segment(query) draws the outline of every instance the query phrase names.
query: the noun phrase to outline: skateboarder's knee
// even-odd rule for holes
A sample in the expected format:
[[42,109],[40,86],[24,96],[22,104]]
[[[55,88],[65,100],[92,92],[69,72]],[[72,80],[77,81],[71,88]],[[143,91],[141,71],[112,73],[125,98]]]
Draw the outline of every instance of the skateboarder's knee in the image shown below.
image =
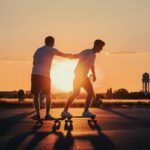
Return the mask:
[[79,92],[73,92],[72,97],[74,98],[78,96],[79,94]]
[[88,92],[87,96],[88,98],[92,98],[94,94],[93,90],[92,92],[91,90],[90,92]]

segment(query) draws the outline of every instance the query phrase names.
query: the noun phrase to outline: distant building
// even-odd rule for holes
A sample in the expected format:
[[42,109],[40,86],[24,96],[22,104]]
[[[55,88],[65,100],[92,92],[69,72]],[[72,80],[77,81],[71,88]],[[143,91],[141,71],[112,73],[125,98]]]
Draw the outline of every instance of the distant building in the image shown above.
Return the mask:
[[110,99],[114,97],[113,96],[112,88],[108,88],[110,89],[107,89],[106,96],[106,98]]
[[148,93],[150,90],[149,89],[149,85],[150,81],[149,74],[146,72],[145,72],[142,77],[142,86],[143,92]]
[[0,98],[16,98],[17,96],[17,91],[0,91]]

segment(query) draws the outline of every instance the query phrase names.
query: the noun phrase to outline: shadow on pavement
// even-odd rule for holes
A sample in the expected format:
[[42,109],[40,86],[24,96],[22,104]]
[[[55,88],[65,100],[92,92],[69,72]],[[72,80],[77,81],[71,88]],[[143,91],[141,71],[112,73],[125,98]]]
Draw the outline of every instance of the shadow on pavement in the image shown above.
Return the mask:
[[[6,145],[4,149],[6,150],[27,149],[33,149],[40,144],[41,141],[44,141],[45,138],[52,134],[56,135],[57,137],[56,141],[55,141],[54,145],[50,145],[54,143],[50,142],[46,143],[46,147],[49,149],[53,148],[55,150],[61,150],[59,149],[69,150],[73,148],[75,139],[77,140],[90,142],[95,150],[115,150],[116,148],[112,141],[101,131],[101,127],[96,123],[92,122],[88,122],[89,127],[93,130],[97,130],[97,134],[91,134],[93,135],[87,133],[86,135],[81,133],[81,134],[73,136],[72,133],[73,129],[73,121],[66,121],[64,126],[64,130],[67,131],[65,137],[64,134],[62,132],[58,132],[59,128],[60,130],[61,122],[59,121],[54,121],[54,125],[52,126],[52,130],[48,132],[46,131],[37,131],[43,126],[43,122],[41,121],[37,121],[30,131],[22,133],[18,135],[11,138]],[[87,146],[83,144],[81,148],[88,149],[88,147],[85,147]],[[52,138],[54,137],[49,137]],[[53,139],[48,139],[51,140]]]
[[[91,135],[87,133],[86,135],[82,135],[82,131],[80,135],[77,135],[73,136],[71,132],[73,131],[73,122],[68,121],[68,122],[66,121],[65,123],[64,130],[67,130],[66,136],[64,137],[58,138],[58,139],[55,144],[54,149],[57,150],[63,149],[68,150],[72,149],[72,148],[74,144],[74,140],[76,139],[81,141],[85,141],[85,140],[89,142],[91,142],[92,145],[94,150],[116,150],[116,148],[112,141],[103,133],[102,132],[100,126],[98,124],[91,121],[92,122],[88,122],[89,125],[92,130],[96,130],[97,132],[97,134],[95,135]],[[84,147],[79,147],[82,149],[86,149],[90,148],[85,146],[87,145],[80,145]]]
[[59,136],[57,140],[54,145],[54,150],[62,150],[60,149],[64,150],[68,150],[72,149],[74,142],[74,138],[71,133],[71,132],[73,129],[73,122],[71,121],[65,121],[64,130],[66,130],[67,131],[66,136]]
[[19,114],[8,118],[4,119],[0,121],[0,131],[1,135],[5,135],[6,134],[14,128],[12,127],[14,127],[22,120],[33,113],[35,112],[33,110],[32,112],[24,113]]
[[88,121],[89,126],[92,130],[96,130],[97,131],[97,135],[88,135],[82,136],[82,135],[74,138],[76,138],[82,140],[88,140],[90,141],[92,145],[94,150],[114,150],[118,149],[116,147],[109,137],[108,137],[101,131],[101,127],[95,122],[91,121]]
[[59,123],[55,123],[54,121],[54,125],[52,127],[52,131],[48,132],[36,132],[42,127],[43,123],[42,121],[37,121],[33,127],[32,126],[31,131],[20,134],[10,139],[6,145],[4,149],[7,150],[15,150],[20,147],[22,143],[30,137],[28,136],[33,136],[33,137],[28,144],[24,147],[21,149],[34,149],[39,143],[40,142],[44,139],[51,134],[54,134],[58,136],[58,138],[64,137],[62,132],[57,132],[57,131],[60,127],[60,121]]
[[150,122],[144,121],[138,118],[130,116],[127,115],[114,110],[107,108],[100,108],[103,109],[105,111],[107,111],[115,114],[127,119],[136,123],[138,123],[139,126],[146,128],[150,128]]

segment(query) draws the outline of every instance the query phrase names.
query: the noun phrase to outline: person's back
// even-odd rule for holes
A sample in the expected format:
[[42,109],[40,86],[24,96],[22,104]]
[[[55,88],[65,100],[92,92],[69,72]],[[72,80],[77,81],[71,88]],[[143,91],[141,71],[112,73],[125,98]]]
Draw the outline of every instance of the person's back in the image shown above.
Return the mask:
[[54,55],[55,55],[68,58],[70,57],[70,54],[66,54],[61,52],[54,48],[53,49],[54,43],[55,41],[53,37],[49,36],[45,38],[45,46],[41,47],[42,48],[37,49],[34,55],[33,65],[31,79],[31,92],[33,95],[34,104],[36,113],[33,118],[37,120],[38,119],[40,119],[40,108],[39,99],[39,95],[45,95],[46,99],[46,112],[45,119],[51,119],[51,117],[49,114],[51,103],[51,95],[50,97],[51,86],[50,71],[52,62]]
[[37,49],[34,55],[34,59],[33,64],[32,74],[37,74],[45,76],[49,76],[50,75],[50,71],[52,62],[54,56],[57,52],[58,51],[54,48],[46,46],[44,46],[42,47]]
[[89,70],[94,64],[96,56],[94,52],[93,53],[92,49],[88,49],[84,50],[80,53],[78,54],[79,58],[79,59],[78,63],[75,69],[75,74],[78,75],[83,76],[83,77],[87,75],[89,71]]
[[[96,115],[91,113],[89,110],[89,109],[91,102],[92,98],[94,95],[94,90],[92,85],[91,80],[90,78],[92,77],[92,81],[94,82],[96,81],[96,77],[94,64],[96,56],[95,54],[100,52],[105,44],[106,43],[101,40],[98,39],[94,41],[94,44],[92,49],[87,49],[77,54],[74,54],[72,57],[72,59],[79,58],[79,60],[75,70],[75,77],[73,83],[73,91],[71,95],[68,99],[65,107],[63,113],[62,111],[61,115],[64,119],[65,117],[69,118],[73,116],[68,111],[68,109],[72,103],[75,98],[79,95],[80,91],[81,88],[85,88],[84,89],[87,93],[86,101],[85,106],[84,112],[83,112],[82,116],[85,117],[95,117]],[[91,76],[89,77],[88,78],[88,73],[90,69],[91,71]]]

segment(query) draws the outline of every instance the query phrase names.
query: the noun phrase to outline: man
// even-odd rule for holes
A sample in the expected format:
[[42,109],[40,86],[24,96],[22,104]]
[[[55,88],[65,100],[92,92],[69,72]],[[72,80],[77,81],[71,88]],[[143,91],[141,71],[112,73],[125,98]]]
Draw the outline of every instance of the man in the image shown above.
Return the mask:
[[34,105],[36,113],[33,118],[33,119],[38,120],[40,119],[40,105],[39,101],[40,93],[44,94],[46,98],[46,112],[45,119],[49,120],[51,117],[49,113],[51,104],[51,100],[50,93],[51,87],[50,70],[52,62],[54,55],[60,56],[63,57],[68,57],[71,55],[69,54],[65,54],[61,52],[54,48],[53,48],[55,40],[54,39],[52,36],[49,36],[45,38],[45,45],[40,48],[37,49],[34,55],[33,65],[31,79],[31,92],[33,95]]
[[79,95],[81,87],[83,87],[87,93],[87,95],[85,107],[84,111],[82,115],[84,117],[93,117],[97,116],[93,114],[89,111],[89,109],[94,92],[92,84],[89,77],[87,76],[90,69],[92,72],[92,79],[94,83],[96,80],[95,69],[94,64],[96,56],[96,53],[98,53],[104,48],[102,47],[106,44],[103,41],[98,39],[99,40],[95,40],[94,45],[92,49],[87,49],[83,51],[78,54],[76,54],[72,55],[72,59],[75,58],[79,58],[79,60],[75,70],[75,76],[73,84],[73,92],[71,96],[69,98],[66,105],[64,110],[61,114],[62,118],[71,117],[73,116],[68,112],[68,109],[72,103],[75,98]]

